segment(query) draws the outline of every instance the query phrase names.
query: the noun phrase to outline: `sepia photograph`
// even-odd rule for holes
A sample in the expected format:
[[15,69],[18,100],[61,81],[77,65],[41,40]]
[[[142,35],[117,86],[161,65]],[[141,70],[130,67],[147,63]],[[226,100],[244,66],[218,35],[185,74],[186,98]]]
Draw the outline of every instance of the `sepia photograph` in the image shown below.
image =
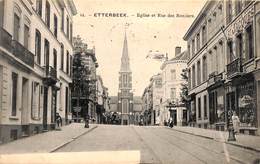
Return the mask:
[[0,164],[206,164],[260,164],[260,0],[254,0],[0,0]]

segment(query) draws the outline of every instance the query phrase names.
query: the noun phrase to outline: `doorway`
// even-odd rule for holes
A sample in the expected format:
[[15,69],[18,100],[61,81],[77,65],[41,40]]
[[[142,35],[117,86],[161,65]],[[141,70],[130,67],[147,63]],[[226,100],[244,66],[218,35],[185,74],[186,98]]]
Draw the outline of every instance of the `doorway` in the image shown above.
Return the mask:
[[[29,84],[28,79],[27,79],[23,77],[22,80],[22,102],[21,117],[22,133],[22,135],[28,135],[29,131],[28,126],[28,102]],[[33,96],[32,94],[31,96]]]
[[48,87],[44,87],[44,97],[43,102],[44,100],[43,105],[43,130],[48,130],[47,124],[47,120],[48,108]]

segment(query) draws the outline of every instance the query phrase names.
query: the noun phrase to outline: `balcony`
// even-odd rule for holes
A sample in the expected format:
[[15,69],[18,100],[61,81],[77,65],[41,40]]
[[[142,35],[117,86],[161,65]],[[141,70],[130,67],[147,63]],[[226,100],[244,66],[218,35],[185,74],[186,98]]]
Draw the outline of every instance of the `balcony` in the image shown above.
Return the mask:
[[0,46],[2,46],[6,49],[11,52],[12,50],[12,36],[6,31],[2,28],[0,26]]
[[32,53],[17,41],[15,40],[12,41],[13,51],[13,55],[21,60],[26,64],[32,67],[34,67],[34,54]]
[[57,77],[57,70],[54,68],[50,66],[46,66],[46,75],[44,79],[44,83],[50,86],[55,85],[58,80]]
[[239,76],[243,73],[241,63],[241,58],[238,58],[236,59],[227,65],[227,77],[229,78],[233,78],[237,76]]
[[215,72],[213,72],[210,74],[209,75],[208,83],[208,87],[214,85],[221,84],[219,83],[223,82],[223,74],[222,73],[218,74],[215,70]]

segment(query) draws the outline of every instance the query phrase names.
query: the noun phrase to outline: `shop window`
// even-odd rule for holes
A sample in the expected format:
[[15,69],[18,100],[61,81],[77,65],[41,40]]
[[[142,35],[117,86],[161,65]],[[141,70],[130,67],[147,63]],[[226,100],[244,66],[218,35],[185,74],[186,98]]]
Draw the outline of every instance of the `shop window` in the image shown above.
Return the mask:
[[41,16],[42,16],[42,0],[36,0],[36,13]]
[[255,85],[253,80],[246,82],[245,83],[238,86],[238,115],[240,119],[240,126],[243,127],[256,127],[256,92]]
[[16,116],[17,114],[17,91],[18,75],[16,73],[12,72],[12,96],[11,94],[12,100],[12,109],[11,114],[12,116]]
[[35,51],[37,65],[38,63],[40,66],[41,63],[41,34],[36,28],[35,41]]

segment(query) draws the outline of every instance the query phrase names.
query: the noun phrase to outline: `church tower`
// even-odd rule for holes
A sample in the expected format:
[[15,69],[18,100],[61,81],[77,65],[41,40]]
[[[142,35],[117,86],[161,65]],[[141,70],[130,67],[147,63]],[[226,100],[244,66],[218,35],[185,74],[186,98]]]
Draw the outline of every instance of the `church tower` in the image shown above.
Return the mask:
[[118,108],[120,113],[121,111],[121,123],[122,125],[126,125],[130,124],[130,116],[133,111],[133,93],[131,92],[132,88],[132,72],[131,72],[129,59],[128,52],[127,37],[125,33],[123,48],[121,60],[121,67],[119,73],[119,83],[118,102]]

